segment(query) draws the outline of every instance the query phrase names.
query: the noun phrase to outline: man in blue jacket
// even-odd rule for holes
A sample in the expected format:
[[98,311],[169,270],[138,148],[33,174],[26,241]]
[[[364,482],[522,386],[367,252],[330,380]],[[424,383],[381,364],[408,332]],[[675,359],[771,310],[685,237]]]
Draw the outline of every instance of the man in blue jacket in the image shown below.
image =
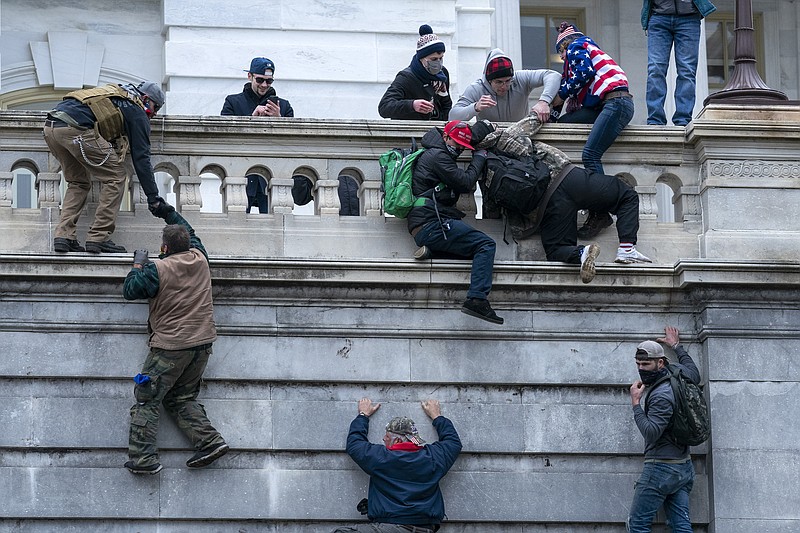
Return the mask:
[[660,343],[671,346],[679,358],[678,366],[686,377],[696,384],[700,384],[700,375],[696,365],[685,349],[680,345],[679,330],[668,325],[665,329],[665,337],[652,341],[648,340],[639,344],[635,356],[640,378],[629,388],[635,422],[645,441],[645,459],[642,473],[636,484],[627,525],[629,533],[649,533],[654,518],[659,508],[663,506],[668,520],[674,533],[691,533],[692,529],[689,514],[689,496],[695,477],[688,446],[672,440],[669,428],[675,405],[675,400],[670,382],[665,380],[645,395],[646,390],[667,373],[668,360]]
[[423,411],[430,418],[439,438],[438,442],[428,444],[421,438],[413,421],[407,417],[395,417],[387,424],[382,446],[370,443],[368,439],[369,419],[381,405],[363,397],[358,403],[359,415],[352,421],[347,441],[347,453],[370,477],[367,505],[367,514],[371,523],[352,527],[337,528],[336,533],[355,532],[408,532],[427,533],[437,531],[445,515],[444,503],[439,483],[453,465],[461,450],[462,444],[452,422],[441,415],[440,405],[437,400],[428,400],[421,403]]

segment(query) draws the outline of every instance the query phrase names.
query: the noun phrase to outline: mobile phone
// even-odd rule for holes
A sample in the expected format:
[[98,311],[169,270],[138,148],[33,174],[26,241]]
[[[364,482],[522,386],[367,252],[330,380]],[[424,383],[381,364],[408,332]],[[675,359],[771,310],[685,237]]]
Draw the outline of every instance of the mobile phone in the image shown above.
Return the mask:
[[276,105],[279,104],[279,99],[278,97],[273,95],[268,97],[268,101],[270,101],[276,104]]

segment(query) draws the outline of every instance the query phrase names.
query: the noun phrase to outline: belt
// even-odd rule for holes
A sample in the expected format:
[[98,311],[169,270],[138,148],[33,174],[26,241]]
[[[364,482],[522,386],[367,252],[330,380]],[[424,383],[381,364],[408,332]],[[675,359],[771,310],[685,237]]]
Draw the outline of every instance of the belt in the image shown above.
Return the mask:
[[627,90],[623,89],[616,89],[618,90],[611,91],[605,94],[603,98],[604,101],[616,98],[632,98],[632,96]]
[[430,525],[419,526],[411,525],[399,524],[395,524],[400,528],[407,531],[414,533],[431,533],[437,530],[434,525]]
[[70,125],[60,120],[56,119],[46,119],[43,126],[48,127],[55,128],[70,127]]
[[682,459],[647,459],[643,462],[648,463],[656,463],[677,464],[682,464],[690,462],[691,458],[684,458]]
[[415,227],[415,228],[411,230],[411,235],[414,236],[423,228],[424,224],[423,225]]

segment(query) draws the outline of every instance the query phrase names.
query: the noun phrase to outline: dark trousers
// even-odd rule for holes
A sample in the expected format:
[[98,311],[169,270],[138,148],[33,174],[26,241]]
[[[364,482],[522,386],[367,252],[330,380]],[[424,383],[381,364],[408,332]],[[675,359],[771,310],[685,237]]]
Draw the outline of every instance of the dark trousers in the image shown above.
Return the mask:
[[636,243],[639,224],[639,206],[638,193],[617,177],[594,173],[576,167],[567,175],[551,197],[545,209],[540,229],[542,243],[548,260],[579,264],[582,247],[577,247],[577,212],[582,209],[602,213],[607,212],[617,216],[617,229],[620,242]]
[[427,222],[415,236],[415,241],[418,246],[428,246],[432,251],[445,253],[466,258],[472,258],[472,265],[470,285],[467,295],[468,298],[487,299],[492,285],[493,264],[496,248],[495,242],[491,237],[459,220],[445,219],[441,225],[438,221]]
[[213,444],[221,443],[225,440],[212,425],[207,417],[204,406],[197,401],[202,377],[212,350],[212,345],[208,344],[184,350],[165,350],[152,347],[145,361],[141,373],[150,376],[150,384],[146,386],[136,385],[134,392],[137,403],[131,407],[131,422],[129,436],[129,457],[139,466],[149,466],[159,462],[156,440],[159,423],[160,407],[162,403],[167,412],[175,419],[179,428],[189,439],[196,450],[202,450]]

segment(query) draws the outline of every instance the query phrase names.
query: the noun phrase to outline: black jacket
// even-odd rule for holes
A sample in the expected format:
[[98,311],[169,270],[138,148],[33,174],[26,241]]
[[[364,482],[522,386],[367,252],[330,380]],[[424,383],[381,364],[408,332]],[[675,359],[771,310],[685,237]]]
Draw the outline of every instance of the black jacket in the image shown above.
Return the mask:
[[[446,68],[442,68],[446,77],[447,96],[441,96],[436,94],[431,83],[420,79],[412,72],[411,68],[407,67],[396,75],[395,79],[386,91],[379,104],[378,109],[380,116],[384,118],[411,120],[446,120],[452,106],[452,102],[449,92],[449,74]],[[417,99],[433,100],[434,112],[427,114],[422,114],[414,111],[412,102]]]
[[[244,86],[242,93],[227,95],[220,115],[239,116],[252,116],[253,112],[258,105],[265,105],[269,97],[276,95],[275,89],[271,86],[263,97],[259,97],[252,89],[249,81]],[[279,98],[280,115],[283,117],[294,117],[294,112],[288,100]]]
[[[129,142],[129,148],[134,169],[147,198],[151,201],[158,196],[158,191],[151,162],[150,127],[150,120],[143,109],[133,102],[121,97],[111,97],[110,99],[115,106],[120,109],[123,117],[123,127]],[[73,98],[67,98],[56,106],[55,110],[62,111],[69,115],[82,127],[88,129],[94,128],[96,120],[89,106]],[[110,142],[115,139],[105,139]]]
[[[458,198],[462,194],[472,192],[484,167],[487,158],[473,154],[472,161],[465,172],[456,162],[456,156],[449,152],[443,138],[441,128],[433,128],[422,137],[422,146],[427,149],[417,159],[412,178],[412,191],[414,196],[431,198],[435,194],[435,202],[429,199],[424,206],[412,208],[407,218],[409,232],[417,227],[438,219],[436,209],[442,219],[461,219],[465,214],[455,208]],[[434,192],[434,188],[443,183],[441,190]]]

